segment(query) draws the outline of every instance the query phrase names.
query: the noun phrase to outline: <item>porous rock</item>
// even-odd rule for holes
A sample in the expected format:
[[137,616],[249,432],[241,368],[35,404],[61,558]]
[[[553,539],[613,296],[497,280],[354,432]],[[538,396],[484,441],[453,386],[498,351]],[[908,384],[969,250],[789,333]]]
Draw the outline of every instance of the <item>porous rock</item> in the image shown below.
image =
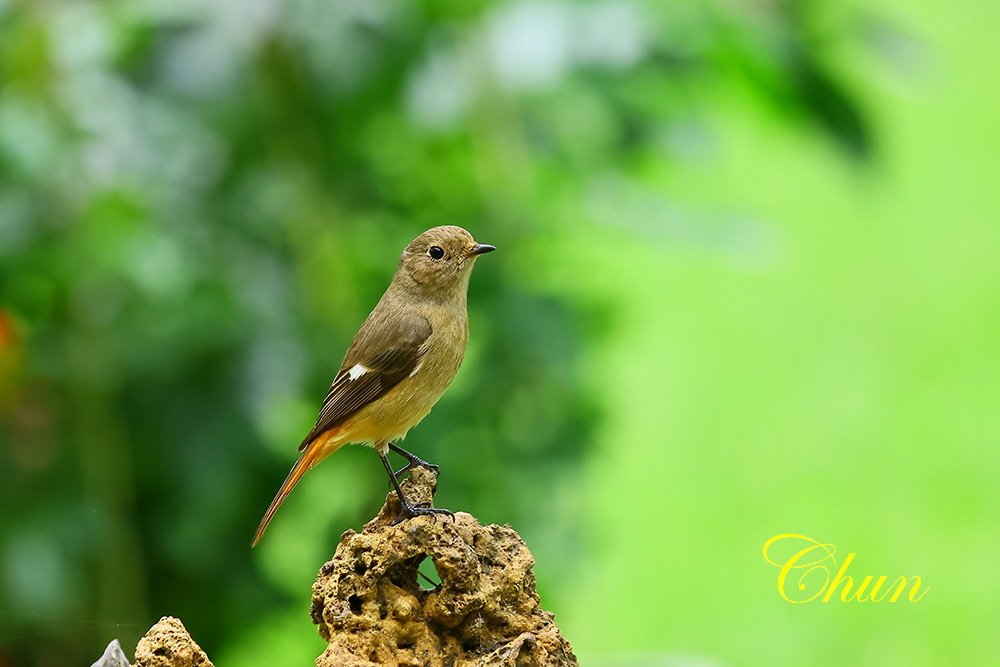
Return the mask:
[[[332,560],[323,565],[313,586],[312,619],[329,646],[317,660],[317,667],[358,667],[374,665],[445,667],[527,666],[561,667],[578,665],[572,648],[556,626],[553,615],[541,608],[535,588],[534,559],[517,533],[510,526],[482,525],[468,513],[456,512],[454,519],[444,516],[420,516],[392,525],[400,509],[395,493],[390,493],[381,512],[358,533],[350,530],[343,534]],[[435,489],[436,475],[418,467],[403,484],[404,492],[413,503],[430,503]],[[417,572],[421,561],[432,560],[441,583],[420,583]]]
[[172,617],[163,617],[139,640],[135,655],[135,667],[214,667],[203,651],[191,637],[179,619]]

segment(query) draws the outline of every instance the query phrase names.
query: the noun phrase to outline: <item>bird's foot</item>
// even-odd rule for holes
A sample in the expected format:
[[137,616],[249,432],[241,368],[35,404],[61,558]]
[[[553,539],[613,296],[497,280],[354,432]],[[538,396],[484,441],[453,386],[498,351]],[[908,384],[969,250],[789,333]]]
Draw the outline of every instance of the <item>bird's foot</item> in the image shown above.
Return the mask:
[[413,457],[408,464],[393,473],[394,477],[398,480],[400,476],[417,467],[422,467],[432,472],[438,477],[440,466],[436,464],[432,464],[417,457]]
[[412,505],[408,503],[402,503],[399,514],[392,525],[396,525],[407,519],[419,516],[425,516],[429,515],[436,518],[437,515],[444,515],[449,517],[454,521],[454,513],[447,509],[430,507],[430,503],[420,503],[416,505]]
[[400,447],[394,442],[388,442],[387,448],[405,458],[408,462],[406,466],[393,473],[393,479],[398,480],[399,476],[408,472],[416,467],[422,467],[432,472],[437,476],[439,472],[439,466],[428,462],[424,460],[412,453]]

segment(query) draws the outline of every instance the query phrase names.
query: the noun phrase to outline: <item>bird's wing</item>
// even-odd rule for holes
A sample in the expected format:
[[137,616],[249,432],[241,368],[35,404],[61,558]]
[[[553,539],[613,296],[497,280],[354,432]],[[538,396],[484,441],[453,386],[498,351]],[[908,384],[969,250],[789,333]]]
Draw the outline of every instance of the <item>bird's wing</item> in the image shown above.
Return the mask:
[[369,319],[359,332],[347,353],[341,368],[333,380],[315,425],[299,447],[300,451],[325,431],[337,425],[366,405],[380,398],[417,368],[426,349],[425,344],[432,331],[430,323],[421,315],[409,314],[386,319]]

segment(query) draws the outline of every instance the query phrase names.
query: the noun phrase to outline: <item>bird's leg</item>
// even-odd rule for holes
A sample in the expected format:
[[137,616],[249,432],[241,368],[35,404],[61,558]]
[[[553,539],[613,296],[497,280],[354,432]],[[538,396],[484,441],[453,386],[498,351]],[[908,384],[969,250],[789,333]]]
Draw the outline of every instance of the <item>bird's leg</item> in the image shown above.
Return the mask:
[[405,519],[423,515],[428,515],[435,516],[439,514],[443,514],[449,516],[454,520],[454,513],[449,510],[441,508],[426,507],[421,505],[413,505],[406,498],[395,475],[391,464],[385,454],[380,452],[379,454],[385,469],[396,492],[401,506],[400,512],[393,525],[400,523]]
[[387,443],[388,448],[407,459],[408,464],[394,473],[394,477],[398,479],[399,476],[411,470],[415,467],[423,467],[431,471],[436,475],[439,473],[439,466],[428,462],[400,447],[392,442]]

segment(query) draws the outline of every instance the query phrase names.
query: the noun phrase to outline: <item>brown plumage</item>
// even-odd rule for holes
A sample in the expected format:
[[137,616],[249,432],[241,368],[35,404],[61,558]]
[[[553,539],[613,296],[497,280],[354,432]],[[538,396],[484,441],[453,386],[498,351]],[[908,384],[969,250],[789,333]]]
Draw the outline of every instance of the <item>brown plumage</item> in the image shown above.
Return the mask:
[[410,466],[431,466],[394,443],[428,414],[457,373],[463,358],[468,337],[466,295],[472,268],[478,255],[494,250],[493,246],[478,244],[466,230],[455,226],[441,226],[426,231],[409,244],[403,252],[390,285],[356,335],[327,394],[316,422],[299,447],[301,454],[269,506],[251,543],[256,546],[281,503],[309,469],[347,443],[360,443],[375,446],[399,496],[402,508],[400,518],[429,513],[449,513],[442,509],[415,507],[406,502],[387,458],[389,448],[407,458]]

